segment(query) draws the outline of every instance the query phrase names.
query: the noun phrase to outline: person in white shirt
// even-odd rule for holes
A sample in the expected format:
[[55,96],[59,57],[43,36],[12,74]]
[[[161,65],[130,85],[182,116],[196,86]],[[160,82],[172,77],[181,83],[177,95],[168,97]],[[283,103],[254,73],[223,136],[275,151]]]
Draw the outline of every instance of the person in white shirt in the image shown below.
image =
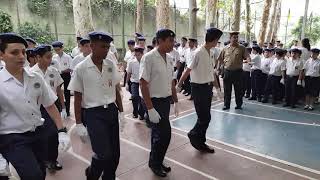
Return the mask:
[[79,44],[80,44],[79,48],[80,48],[81,53],[73,58],[71,65],[71,70],[74,70],[76,66],[86,58],[91,52],[90,44],[90,40],[85,38],[84,38],[80,40]]
[[262,102],[262,103],[266,103],[268,102],[270,91],[272,95],[272,104],[277,104],[277,101],[280,100],[281,94],[280,83],[283,83],[284,85],[284,79],[285,75],[286,63],[283,57],[285,55],[285,51],[282,49],[275,49],[276,58],[275,56],[275,58],[270,65],[270,69],[266,85],[264,95]]
[[133,40],[128,40],[127,44],[128,46],[128,50],[125,55],[124,60],[125,61],[124,68],[125,73],[124,77],[124,81],[123,86],[124,88],[127,84],[129,91],[130,93],[130,81],[131,80],[127,81],[127,70],[126,72],[127,67],[131,60],[135,59],[134,58],[135,52],[134,54],[135,41]]
[[115,58],[118,62],[118,58],[119,58],[117,50],[113,42],[111,42],[110,45],[110,50],[109,51],[113,53],[115,57]]
[[260,102],[261,102],[263,93],[263,90],[261,84],[261,73],[262,75],[261,66],[261,57],[262,49],[257,45],[253,45],[252,48],[251,60],[249,63],[252,65],[251,70],[251,80],[252,94],[251,98],[248,99],[251,100],[257,100]]
[[[59,71],[53,67],[50,67],[50,65],[52,58],[51,46],[47,45],[40,45],[35,50],[37,57],[37,62],[30,70],[31,72],[35,72],[40,74],[53,91],[58,97],[58,99],[55,103],[58,109],[61,113],[61,118],[66,118],[67,116],[64,102],[64,98],[63,93],[61,89],[61,85],[63,84],[63,80],[60,75]],[[44,119],[44,126],[47,130],[46,129],[47,137],[47,145],[48,149],[47,160],[46,159],[48,171],[55,171],[60,170],[63,168],[57,160],[58,156],[58,143],[59,145],[58,138],[57,128],[54,123],[54,122],[46,110],[42,105],[40,108],[42,118]]]
[[58,62],[60,69],[61,77],[63,78],[64,84],[63,82],[64,88],[63,87],[64,90],[65,104],[66,108],[67,116],[70,116],[70,92],[67,88],[69,84],[71,77],[71,66],[72,60],[71,56],[70,56],[63,51],[63,43],[59,41],[56,41],[52,43],[52,47],[53,47],[56,54],[52,56],[52,61]]
[[35,49],[27,49],[26,51],[27,61],[29,62],[27,66],[24,66],[28,69],[29,69],[34,66],[37,62],[36,53],[35,54]]
[[[68,88],[75,92],[74,97],[74,106],[76,122],[77,124],[75,129],[77,134],[81,137],[86,137],[89,135],[93,152],[91,164],[85,171],[87,178],[97,180],[102,176],[102,179],[115,180],[117,175],[115,173],[118,166],[120,156],[119,119],[123,121],[123,116],[118,112],[123,112],[122,102],[120,92],[120,85],[121,77],[115,64],[110,60],[106,58],[110,47],[110,43],[113,39],[108,33],[100,32],[90,32],[88,36],[90,40],[90,46],[92,50],[92,54],[91,54],[75,68],[74,73]],[[86,127],[82,124],[85,123]]]
[[[188,44],[189,48],[186,51],[186,56],[185,54],[186,60],[186,66],[187,68],[190,63],[191,65],[192,59],[194,56],[195,50],[197,49],[196,46],[197,39],[193,38],[189,38]],[[190,76],[189,76],[184,80],[182,89],[184,90],[183,94],[186,96],[189,96],[191,93]],[[189,100],[192,100],[192,94],[190,98]]]
[[178,51],[180,56],[180,60],[179,64],[180,63],[177,75],[177,79],[179,80],[185,68],[186,64],[186,53],[188,48],[187,45],[187,41],[188,41],[186,37],[182,37],[181,40],[181,45],[178,49]]
[[137,41],[138,39],[137,44],[137,45],[141,47],[144,47],[145,51],[144,49],[144,54],[147,53],[146,42],[146,38],[143,36],[139,36],[141,37],[137,37]]
[[170,143],[171,135],[171,128],[169,119],[170,109],[170,101],[172,97],[174,101],[174,111],[176,116],[179,116],[178,101],[175,87],[175,83],[173,75],[174,71],[172,58],[168,53],[172,51],[174,44],[175,33],[168,29],[161,29],[157,31],[156,35],[158,46],[154,49],[143,56],[141,62],[139,75],[141,90],[147,109],[150,122],[151,122],[151,150],[149,160],[149,166],[155,175],[162,177],[166,177],[168,172],[171,171],[171,167],[166,167],[163,163],[167,149]]
[[[243,88],[244,86],[243,91],[244,91],[243,94],[245,98],[250,98],[251,92],[251,66],[247,60],[244,60],[243,63],[243,68],[242,66],[243,72]],[[252,50],[252,48],[250,47],[246,47],[248,53],[251,54]]]
[[261,78],[261,84],[260,82],[261,87],[259,87],[263,90],[263,94],[265,94],[265,92],[264,92],[268,77],[268,76],[270,70],[270,66],[273,60],[272,55],[272,51],[274,50],[270,49],[266,48],[267,49],[264,49],[263,57],[264,56],[261,60],[261,71],[262,69]]
[[[143,120],[146,112],[146,108],[144,104],[143,100],[140,96],[139,89],[139,81],[140,83],[139,76],[140,62],[143,55],[144,49],[144,47],[136,46],[134,48],[134,59],[130,60],[128,64],[127,71],[128,74],[127,79],[127,83],[131,82],[130,91],[132,99],[133,111],[133,118],[138,118],[138,115],[140,120]],[[127,90],[129,91],[129,86],[127,86]]]
[[82,39],[82,37],[78,37],[80,36],[76,37],[77,42],[77,46],[72,49],[71,56],[73,58],[80,54],[81,53],[80,46],[80,42]]
[[45,165],[47,148],[46,143],[47,140],[45,135],[47,130],[43,125],[43,119],[41,118],[40,105],[43,105],[48,113],[53,119],[58,130],[59,147],[63,152],[69,148],[70,140],[66,129],[63,125],[61,117],[54,103],[57,98],[41,76],[37,73],[31,72],[23,67],[26,59],[25,54],[27,43],[22,37],[13,33],[4,33],[0,35],[0,59],[4,60],[6,64],[5,68],[0,71],[0,115],[1,119],[0,130],[0,140],[1,144],[0,153],[5,159],[11,163],[16,170],[21,180],[44,180],[46,175],[46,170]]
[[295,108],[297,106],[295,106],[297,99],[296,93],[297,89],[297,84],[298,80],[303,68],[303,63],[301,59],[299,59],[299,54],[302,52],[298,49],[296,48],[289,51],[291,52],[291,56],[286,62],[286,69],[285,88],[285,104],[282,106],[286,107],[291,106],[291,108]]
[[214,55],[211,50],[212,47],[215,47],[220,37],[222,36],[223,32],[216,28],[208,28],[205,37],[205,44],[196,50],[194,55],[191,60],[190,65],[189,63],[186,70],[183,74],[177,86],[177,91],[180,92],[181,91],[182,83],[187,77],[190,73],[191,78],[192,94],[194,102],[194,106],[198,117],[196,123],[192,129],[188,134],[191,144],[194,148],[202,152],[211,153],[216,152],[206,144],[206,132],[208,127],[211,120],[211,115],[210,115],[212,96],[213,82],[215,78],[215,73],[214,69],[215,63]]
[[309,110],[311,110],[310,111],[314,109],[313,105],[316,97],[318,97],[319,93],[320,85],[320,61],[319,56],[320,50],[316,48],[312,49],[311,50],[311,54],[312,52],[311,58],[308,59],[304,65],[303,70],[303,72],[305,76],[304,81],[305,79],[305,94],[306,96],[305,105],[304,109]]

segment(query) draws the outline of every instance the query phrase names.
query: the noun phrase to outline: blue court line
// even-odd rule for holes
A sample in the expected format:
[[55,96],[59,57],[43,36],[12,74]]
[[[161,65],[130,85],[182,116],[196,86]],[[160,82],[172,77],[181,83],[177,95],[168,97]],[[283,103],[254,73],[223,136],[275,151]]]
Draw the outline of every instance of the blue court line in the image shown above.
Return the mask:
[[[279,122],[257,120],[251,117],[244,117],[232,114],[227,114],[225,113],[212,111],[211,113],[213,121],[212,120],[207,132],[208,137],[252,151],[279,159],[319,171],[320,169],[320,131],[318,127],[310,126],[304,126],[293,124],[277,123]],[[183,130],[188,131],[192,128],[196,121],[196,114],[189,115],[190,116],[177,120],[172,123],[173,126]]]

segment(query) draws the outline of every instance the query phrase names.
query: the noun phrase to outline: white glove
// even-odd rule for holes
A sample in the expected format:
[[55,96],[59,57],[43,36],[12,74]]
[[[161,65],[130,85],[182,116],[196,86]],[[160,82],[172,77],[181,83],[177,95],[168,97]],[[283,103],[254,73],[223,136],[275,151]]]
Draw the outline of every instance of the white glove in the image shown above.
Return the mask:
[[85,126],[81,123],[82,124],[76,124],[75,130],[77,135],[81,137],[85,137],[89,135],[88,134],[86,127],[83,127]]
[[303,79],[301,82],[302,87],[305,87],[305,81]]
[[182,91],[182,87],[179,87],[177,84],[176,87],[176,92],[179,93]]
[[283,77],[280,81],[281,84],[285,84],[284,79]]
[[174,109],[175,117],[178,117],[179,115],[179,108],[178,103],[174,103]]
[[124,118],[125,120],[124,115],[124,113],[123,112],[119,112],[118,116],[119,122],[119,126],[120,132],[123,132],[125,124]]
[[61,152],[65,152],[69,149],[71,145],[70,142],[70,137],[66,134],[68,133],[62,132],[61,132],[57,135],[59,135],[59,151]]
[[155,123],[159,123],[159,122],[161,118],[158,112],[153,108],[149,110],[148,109],[148,113],[150,122]]
[[125,90],[129,92],[129,85],[127,83],[125,88],[127,89]]
[[297,83],[298,86],[302,86],[302,80],[298,80]]
[[62,109],[61,114],[62,119],[66,119],[67,117],[66,109]]
[[8,163],[5,158],[1,155],[3,154],[0,154],[0,176],[9,176],[11,175]]

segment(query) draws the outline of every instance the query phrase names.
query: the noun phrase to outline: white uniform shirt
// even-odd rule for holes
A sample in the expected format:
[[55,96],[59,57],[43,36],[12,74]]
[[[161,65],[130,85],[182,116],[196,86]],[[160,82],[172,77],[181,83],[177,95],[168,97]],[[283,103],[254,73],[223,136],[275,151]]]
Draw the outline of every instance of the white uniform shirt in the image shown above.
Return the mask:
[[130,50],[128,50],[125,55],[124,60],[126,63],[129,63],[131,59],[132,61],[134,58],[134,52],[133,52]]
[[110,52],[112,52],[114,54],[118,53],[117,52],[117,50],[114,44],[112,43],[110,43],[110,50],[109,48]]
[[61,74],[60,68],[60,64],[57,59],[52,59],[50,66],[56,68]]
[[186,53],[186,64],[188,67],[194,57],[195,51],[197,48],[195,47],[191,49],[191,47],[190,49],[189,47]]
[[251,59],[252,65],[251,69],[254,70],[260,70],[261,68],[261,56],[258,54],[251,54]]
[[5,66],[5,62],[1,60],[0,61],[0,70],[2,70]]
[[191,69],[190,76],[190,80],[192,83],[196,83],[201,84],[212,82],[214,81],[214,61],[215,61],[213,52],[211,50],[207,51],[205,47],[201,46],[200,48],[196,49],[193,58],[192,58],[190,63],[187,67]]
[[268,74],[269,74],[270,68],[270,66],[273,60],[272,58],[267,58],[263,57],[261,60],[261,69],[263,73]]
[[78,64],[84,60],[85,58],[83,54],[84,53],[80,53],[80,54],[74,57],[71,64],[71,69],[74,70],[77,64]]
[[52,58],[52,60],[53,58],[52,63],[55,59],[55,63],[56,61],[59,62],[59,67],[60,67],[59,71],[61,72],[68,69],[72,69],[71,68],[72,59],[71,56],[70,56],[64,52],[63,53],[61,57],[57,54],[55,54]]
[[109,51],[106,58],[107,59],[111,60],[116,66],[118,63],[118,61],[115,55],[115,54],[110,51]]
[[73,72],[73,75],[70,82],[68,89],[74,91],[82,93],[82,108],[89,108],[101,106],[116,102],[116,84],[120,83],[121,77],[116,66],[112,61],[108,59],[103,59],[102,72],[100,72],[96,65],[92,62],[91,55],[88,55],[85,60],[78,64]]
[[300,71],[303,69],[303,62],[299,59],[295,59],[294,61],[291,57],[290,59],[286,61],[286,75],[291,76],[299,76]]
[[185,45],[185,47],[180,46],[178,49],[178,50],[180,57],[180,62],[182,63],[186,62],[186,54],[188,49]]
[[37,73],[31,72],[25,69],[23,75],[24,83],[21,83],[4,68],[0,73],[0,134],[23,133],[29,131],[34,131],[37,126],[41,126],[43,123],[43,119],[41,119],[40,105],[47,107],[53,104],[57,99],[57,97],[46,83],[44,79]]
[[164,98],[172,95],[171,89],[172,85],[172,81],[174,78],[174,74],[173,69],[174,71],[173,61],[172,57],[168,54],[166,54],[166,62],[163,58],[158,51],[158,48],[155,48],[143,56],[140,64],[139,79],[143,79],[149,83],[149,87],[150,97],[153,98]]
[[320,59],[317,59],[315,60],[311,58],[309,58],[304,65],[303,69],[305,69],[305,75],[308,76],[315,77],[319,77],[320,75]]
[[75,46],[72,50],[71,56],[74,58],[75,57],[81,53],[79,47],[77,46],[76,48]]
[[178,51],[174,49],[168,54],[171,55],[173,59],[174,67],[176,67],[178,61],[180,61],[180,56]]
[[43,77],[47,84],[48,84],[55,94],[57,94],[57,87],[61,85],[64,82],[61,76],[60,75],[59,71],[53,67],[48,67],[45,73],[39,68],[38,64],[35,64],[31,69],[30,67],[30,71],[36,72],[40,74]]
[[275,58],[270,65],[270,68],[269,75],[279,76],[283,75],[282,74],[281,75],[282,71],[286,70],[286,63],[284,59],[280,59],[280,60],[276,58]]
[[128,64],[127,69],[127,71],[126,69],[127,73],[131,73],[131,76],[130,81],[132,82],[139,83],[139,76],[140,62],[136,59],[131,60]]

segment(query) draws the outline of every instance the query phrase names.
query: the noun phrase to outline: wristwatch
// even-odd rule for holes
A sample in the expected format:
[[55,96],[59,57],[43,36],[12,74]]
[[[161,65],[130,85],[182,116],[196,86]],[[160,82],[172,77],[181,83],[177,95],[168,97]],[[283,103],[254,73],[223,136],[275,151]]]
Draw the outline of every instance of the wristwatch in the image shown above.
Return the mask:
[[67,129],[68,128],[64,127],[58,130],[58,133],[62,132],[67,133]]

